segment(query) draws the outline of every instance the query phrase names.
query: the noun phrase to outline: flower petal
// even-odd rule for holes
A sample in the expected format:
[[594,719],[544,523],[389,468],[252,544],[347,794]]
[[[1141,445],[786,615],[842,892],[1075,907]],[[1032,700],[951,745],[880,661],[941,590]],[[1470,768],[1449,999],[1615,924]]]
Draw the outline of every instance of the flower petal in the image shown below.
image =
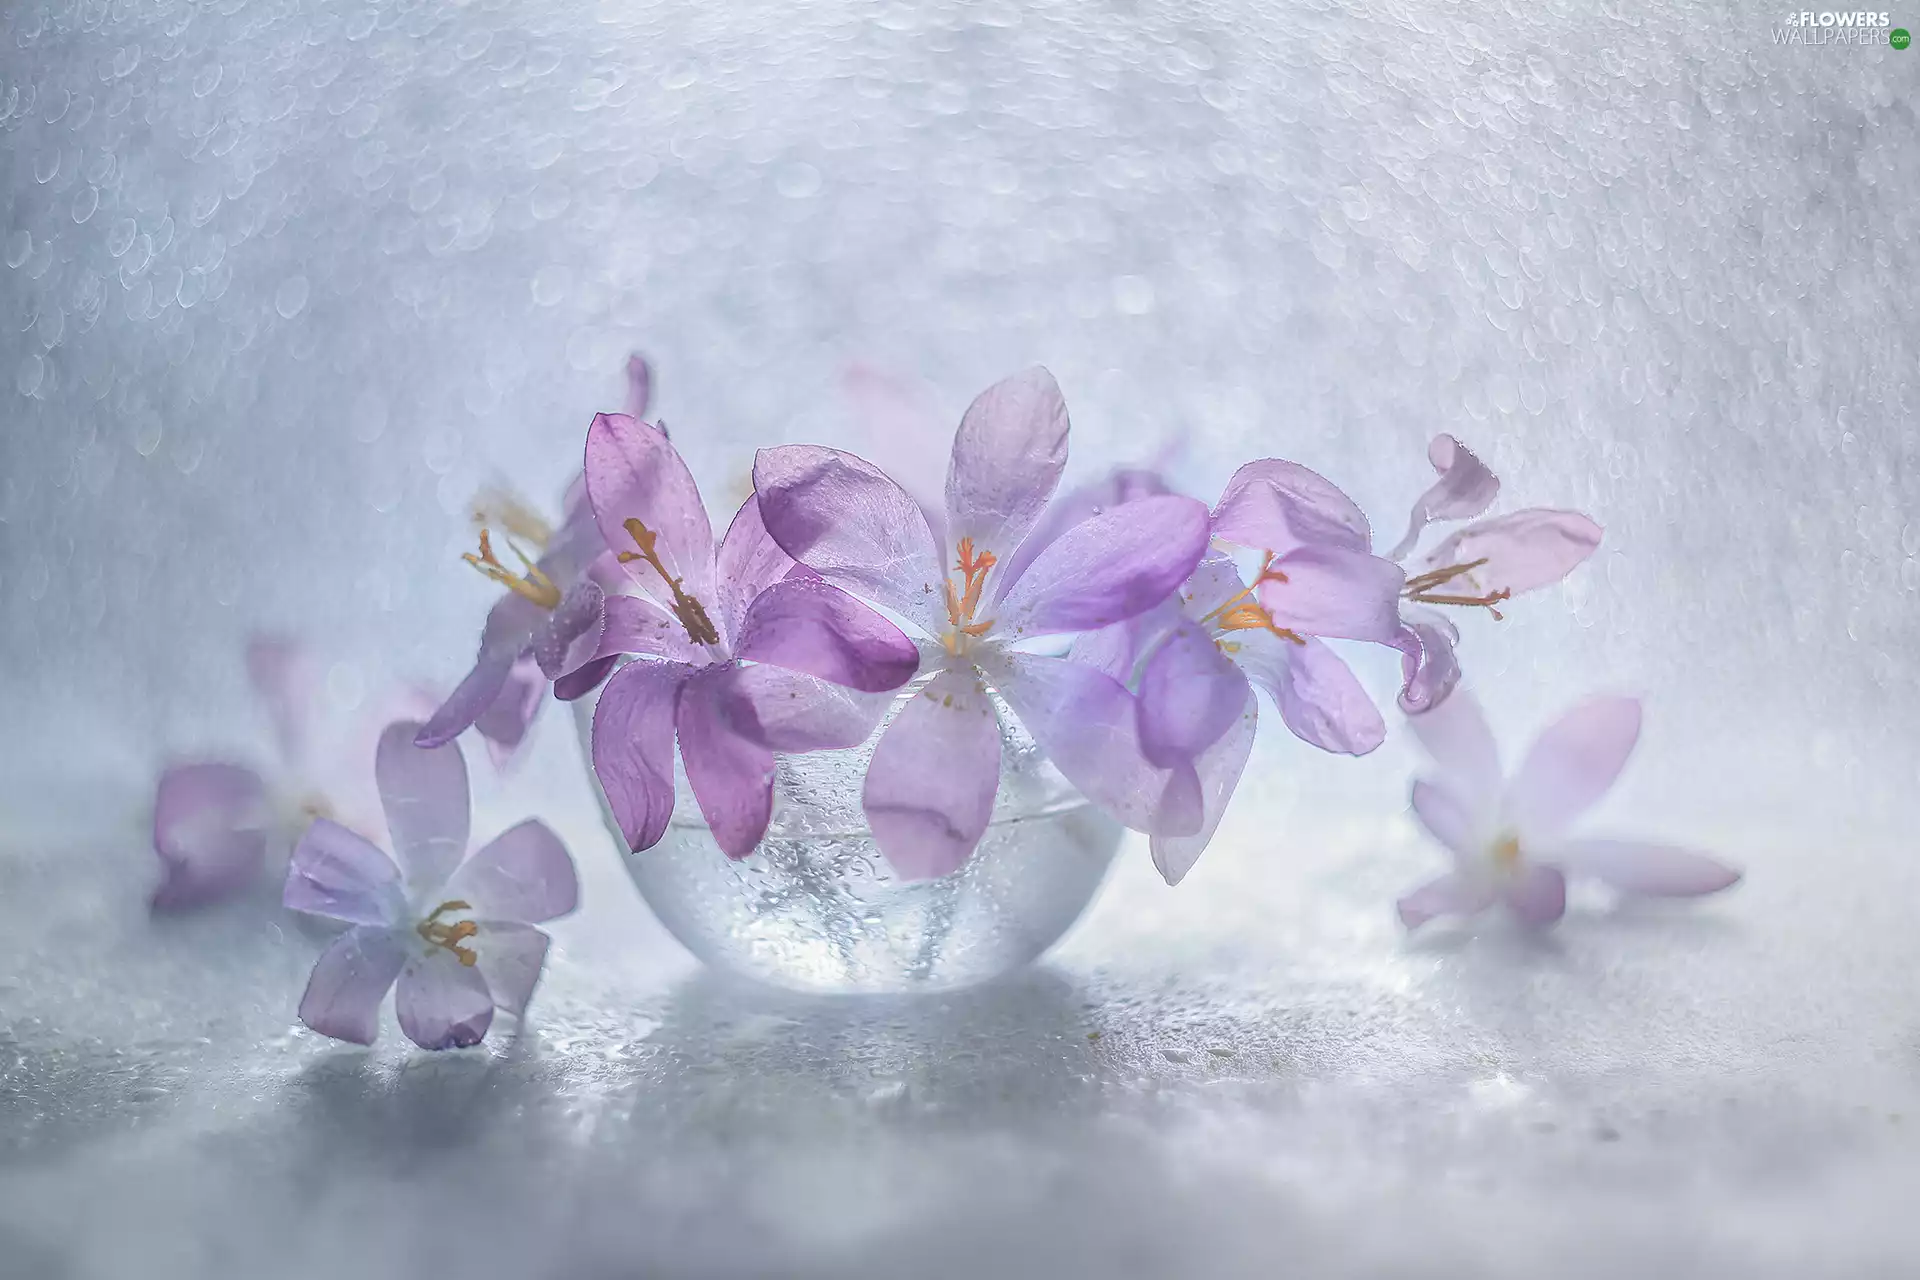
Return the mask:
[[570,587],[555,610],[536,627],[531,638],[532,653],[546,679],[550,681],[565,673],[569,650],[574,640],[600,626],[604,597],[603,589],[590,579],[582,579]]
[[1140,614],[1174,593],[1190,575],[1207,548],[1208,526],[1206,508],[1191,498],[1170,495],[1146,498],[1088,519],[1068,531],[1036,557],[998,606],[993,633],[1009,642],[1055,633],[1093,630]]
[[882,692],[900,687],[918,670],[919,654],[913,643],[892,623],[845,592],[819,579],[790,579],[767,588],[755,598],[747,612],[735,650],[738,657],[777,665],[866,692]]
[[731,522],[716,557],[716,589],[720,602],[720,627],[728,645],[737,650],[742,626],[750,605],[761,592],[781,580],[797,563],[774,541],[765,528],[757,497],[750,494]]
[[1469,690],[1457,687],[1453,694],[1428,710],[1408,716],[1407,724],[1457,792],[1484,807],[1496,804],[1500,794],[1502,775],[1497,744],[1480,706]]
[[1472,524],[1447,537],[1424,561],[1430,570],[1486,561],[1434,589],[1440,593],[1475,596],[1505,593],[1516,595],[1558,582],[1591,555],[1602,539],[1602,528],[1582,513],[1551,509],[1526,509]]
[[1641,707],[1636,699],[1608,695],[1591,699],[1574,708],[1540,734],[1506,788],[1507,817],[1526,845],[1552,840],[1612,787],[1636,744],[1641,724]]
[[729,669],[723,690],[721,712],[734,731],[774,752],[799,752],[854,747],[869,738],[893,699],[890,693],[864,693],[778,666],[760,664]]
[[[415,745],[427,749],[440,748],[453,741],[461,732],[474,725],[493,708],[502,695],[516,664],[517,653],[509,651],[482,651],[474,667],[419,730]],[[504,731],[497,721],[494,728]]]
[[1040,552],[1069,530],[1087,519],[1139,499],[1172,493],[1171,488],[1157,471],[1133,468],[1120,468],[1095,481],[1078,486],[1049,503],[1033,528],[996,575],[996,598],[1003,597]]
[[1277,459],[1265,459],[1245,464],[1230,479],[1212,513],[1212,535],[1226,542],[1283,555],[1299,547],[1311,545],[1339,547],[1365,553],[1371,545],[1371,533],[1365,515],[1343,491],[1322,476],[1295,463]]
[[1235,722],[1194,761],[1203,804],[1203,818],[1200,830],[1192,836],[1151,836],[1150,849],[1153,862],[1169,885],[1177,885],[1191,869],[1212,838],[1241,777],[1256,737],[1258,700],[1243,679],[1244,699]]
[[1169,772],[1150,763],[1139,738],[1137,703],[1120,683],[1086,665],[1065,659],[1004,651],[987,656],[983,668],[1051,761],[1083,794],[1128,826],[1149,834],[1193,835],[1203,824],[1203,797],[1195,787],[1169,787]]
[[687,681],[675,714],[680,752],[689,784],[716,841],[728,857],[736,860],[749,856],[764,835],[771,815],[775,761],[772,751],[736,731],[726,716],[731,667],[712,667],[696,673]]
[[478,850],[457,869],[441,891],[447,899],[466,901],[473,916],[498,921],[538,924],[572,912],[578,904],[578,882],[574,863],[564,845],[545,824],[532,818],[515,825]]
[[959,868],[974,851],[990,820],[1000,775],[1001,737],[997,716],[987,695],[972,674],[946,670],[922,687],[880,735],[864,783],[863,806],[878,847],[896,873],[906,880],[939,878]]
[[1345,662],[1329,646],[1311,637],[1301,646],[1266,632],[1249,632],[1234,657],[1274,701],[1285,723],[1296,737],[1325,751],[1361,756],[1377,748],[1385,737],[1385,723],[1377,707]]
[[1486,813],[1471,800],[1440,781],[1421,779],[1412,784],[1411,802],[1415,815],[1430,834],[1459,858],[1474,862],[1483,857],[1491,832]]
[[1429,443],[1428,458],[1440,478],[1415,502],[1411,512],[1409,528],[1400,543],[1387,555],[1397,562],[1412,552],[1427,524],[1435,520],[1468,519],[1485,511],[1499,493],[1499,480],[1473,453],[1452,436],[1441,433]]
[[431,749],[415,745],[420,725],[400,720],[382,732],[376,752],[375,775],[393,844],[394,859],[405,876],[410,900],[434,891],[445,881],[467,852],[470,816],[470,800],[466,765],[457,745]]
[[1594,877],[1625,893],[1653,896],[1695,896],[1724,890],[1742,879],[1741,872],[1702,854],[1676,846],[1638,841],[1602,839],[1571,840],[1538,855],[1540,860],[1558,866],[1568,875]]
[[1421,616],[1426,612],[1407,609],[1402,612],[1403,625],[1388,642],[1402,653],[1403,686],[1398,698],[1401,709],[1409,715],[1421,714],[1443,703],[1453,692],[1461,674],[1456,655],[1457,631],[1444,619]]
[[522,1016],[540,977],[551,942],[546,934],[530,925],[512,922],[480,920],[470,946],[476,957],[476,966],[486,985],[494,1005],[516,1016]]
[[378,1034],[380,1004],[406,962],[406,948],[393,931],[385,927],[359,926],[336,938],[317,960],[298,1008],[299,1021],[324,1036],[361,1045],[372,1045]]
[[493,1019],[494,1000],[488,984],[476,965],[465,965],[446,948],[434,948],[427,955],[408,958],[399,976],[396,994],[396,1011],[403,1032],[419,1047],[430,1050],[470,1047],[482,1041]]
[[641,353],[633,352],[629,356],[626,366],[627,392],[624,408],[626,416],[643,421],[647,416],[652,396],[653,371],[649,363]]
[[290,637],[256,634],[249,639],[245,660],[250,681],[268,712],[283,761],[295,767],[304,762],[311,743],[312,717],[317,691],[315,674],[304,648]]
[[592,765],[610,809],[632,852],[648,849],[661,839],[674,808],[674,765],[675,713],[683,685],[692,671],[687,665],[645,660],[633,661],[611,676],[594,710],[591,746]]
[[1261,583],[1257,596],[1276,624],[1300,634],[1388,643],[1400,628],[1399,600],[1406,578],[1398,565],[1380,557],[1339,547],[1309,546],[1299,548],[1275,560],[1268,572],[1279,577]]
[[679,662],[696,663],[706,660],[705,649],[692,643],[683,624],[665,609],[647,599],[629,595],[610,595],[603,603],[598,643],[592,654],[594,661],[629,654],[660,657]]
[[1158,644],[1141,674],[1137,697],[1140,741],[1147,761],[1164,769],[1192,762],[1241,719],[1243,706],[1251,691],[1246,677],[1201,627],[1183,620]]
[[1516,879],[1505,885],[1501,892],[1511,910],[1522,924],[1534,928],[1544,927],[1558,921],[1565,913],[1565,879],[1559,868],[1533,863],[1523,868]]
[[620,655],[615,654],[591,659],[553,682],[553,694],[557,700],[565,702],[575,701],[595,689],[611,674],[618,664]]
[[386,853],[346,827],[325,818],[314,819],[292,851],[282,902],[289,909],[363,925],[389,926],[399,923],[405,914],[406,904],[400,869]]
[[[587,433],[584,467],[589,500],[605,546],[617,552],[639,554],[639,548],[624,522],[637,519],[654,535],[653,552],[686,592],[705,604],[713,604],[714,546],[711,527],[693,476],[663,431],[625,415],[598,414]],[[631,579],[656,600],[669,605],[675,600],[671,587],[647,561],[637,558],[622,562]]]
[[513,664],[493,700],[473,721],[472,725],[486,742],[496,767],[505,768],[524,743],[548,687],[548,682],[536,663],[529,658]]
[[761,517],[770,536],[788,553],[835,585],[893,610],[934,635],[945,628],[943,563],[927,519],[914,499],[878,469],[854,455],[817,446],[782,446],[759,450],[753,470]]
[[170,766],[161,776],[156,787],[153,844],[162,865],[162,881],[151,899],[154,910],[169,911],[205,905],[233,894],[258,875],[264,862],[270,814],[264,783],[254,771],[235,764],[212,762]]
[[1069,424],[1067,408],[1057,383],[1047,370],[1036,366],[1003,380],[979,395],[970,405],[954,437],[946,484],[947,537],[951,545],[970,537],[976,549],[1009,558],[1032,529],[1058,486],[1067,459]]
[[1470,916],[1479,913],[1492,903],[1496,892],[1491,882],[1482,877],[1450,872],[1424,885],[1398,900],[1397,911],[1404,926],[1411,930],[1441,915]]

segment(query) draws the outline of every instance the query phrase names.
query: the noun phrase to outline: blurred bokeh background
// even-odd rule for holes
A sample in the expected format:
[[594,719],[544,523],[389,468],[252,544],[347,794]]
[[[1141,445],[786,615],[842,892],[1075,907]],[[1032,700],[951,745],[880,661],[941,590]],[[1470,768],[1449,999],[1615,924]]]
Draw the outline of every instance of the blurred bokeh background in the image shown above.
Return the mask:
[[[1919,50],[1791,43],[1783,9],[1744,4],[1294,3],[623,3],[16,2],[0,23],[0,1243],[35,1276],[104,1275],[136,1257],[154,1274],[416,1274],[424,1249],[474,1275],[927,1273],[1310,1274],[1612,1274],[1628,1264],[1727,1274],[1864,1274],[1920,1257],[1898,1205],[1917,1188],[1912,797],[1920,602]],[[1053,967],[1010,989],[879,1011],[773,1001],[697,979],[628,888],[557,715],[523,770],[496,780],[470,751],[492,826],[537,811],[570,835],[589,887],[525,1036],[453,1063],[340,1053],[291,1027],[313,941],[262,901],[152,927],[144,808],[165,759],[264,748],[239,656],[252,630],[296,632],[325,660],[327,696],[348,713],[398,679],[448,685],[465,669],[490,589],[459,562],[475,491],[501,482],[556,505],[592,411],[620,407],[631,349],[657,368],[656,405],[717,506],[739,501],[754,445],[808,439],[937,459],[968,397],[1008,371],[1044,362],[1067,391],[1078,475],[1177,445],[1175,478],[1208,499],[1241,460],[1279,454],[1325,471],[1397,536],[1435,431],[1460,436],[1505,478],[1503,505],[1573,505],[1606,526],[1602,551],[1565,585],[1466,628],[1466,670],[1510,742],[1596,688],[1646,694],[1649,732],[1612,812],[1618,828],[1703,843],[1751,870],[1738,894],[1693,913],[1582,911],[1543,946],[1499,935],[1403,943],[1389,903],[1439,864],[1405,817],[1406,735],[1362,762],[1327,759],[1271,734],[1224,832],[1188,884],[1166,891],[1137,848]],[[1367,656],[1373,688],[1390,698],[1393,663]]]

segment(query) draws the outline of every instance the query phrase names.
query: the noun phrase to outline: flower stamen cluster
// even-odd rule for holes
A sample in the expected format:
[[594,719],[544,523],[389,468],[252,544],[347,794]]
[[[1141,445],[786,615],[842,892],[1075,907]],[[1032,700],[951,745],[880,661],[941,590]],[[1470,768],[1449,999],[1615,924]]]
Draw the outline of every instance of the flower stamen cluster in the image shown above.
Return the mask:
[[958,567],[962,575],[962,586],[957,590],[950,575],[943,584],[950,629],[941,639],[948,652],[957,656],[964,651],[968,639],[984,635],[993,625],[993,619],[975,621],[988,573],[999,562],[993,552],[982,550],[976,553],[971,537],[962,537],[957,546]]
[[636,518],[629,518],[622,523],[639,549],[638,553],[623,551],[617,557],[620,563],[644,562],[654,569],[673,595],[672,613],[681,623],[691,642],[700,645],[719,645],[720,638],[702,603],[684,589],[682,579],[668,573],[657,552],[657,534]]
[[416,926],[416,931],[430,946],[444,948],[453,954],[463,966],[472,967],[478,962],[477,953],[462,943],[478,934],[478,926],[473,920],[464,920],[449,925],[439,918],[447,912],[472,910],[471,905],[463,900],[455,899],[440,903],[429,915]]
[[[1212,624],[1218,631],[1264,630],[1292,643],[1304,647],[1306,640],[1293,630],[1278,626],[1268,611],[1254,599],[1258,588],[1267,583],[1286,583],[1288,579],[1284,572],[1273,568],[1274,553],[1266,552],[1254,582],[1206,614],[1199,620],[1202,625]],[[1239,645],[1218,637],[1215,642],[1226,652],[1236,652]]]
[[522,563],[524,575],[515,575],[498,560],[491,546],[489,529],[483,528],[479,531],[479,553],[465,553],[462,558],[485,576],[506,587],[515,594],[548,611],[556,609],[561,602],[562,593],[549,576],[542,570],[509,538],[508,545]]
[[1466,563],[1441,567],[1408,579],[1403,598],[1417,603],[1486,608],[1495,620],[1504,620],[1496,605],[1512,597],[1512,591],[1506,588],[1476,596],[1449,594],[1434,594],[1436,589],[1487,564],[1486,557]]

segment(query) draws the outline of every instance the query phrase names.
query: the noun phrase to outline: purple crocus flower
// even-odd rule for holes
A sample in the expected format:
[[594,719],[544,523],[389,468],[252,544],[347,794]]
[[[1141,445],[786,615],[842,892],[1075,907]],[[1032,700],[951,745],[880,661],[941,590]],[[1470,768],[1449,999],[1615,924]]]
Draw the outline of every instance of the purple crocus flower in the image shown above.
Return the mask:
[[1384,721],[1356,677],[1322,637],[1391,643],[1399,629],[1398,602],[1405,578],[1398,566],[1368,552],[1370,536],[1365,516],[1346,494],[1321,476],[1294,463],[1273,459],[1249,463],[1232,476],[1210,518],[1214,541],[1261,550],[1262,558],[1250,584],[1230,557],[1215,554],[1202,561],[1177,596],[1130,622],[1081,639],[1074,655],[1119,677],[1137,691],[1140,737],[1150,761],[1176,771],[1202,798],[1205,816],[1197,834],[1154,836],[1150,843],[1155,864],[1169,884],[1179,883],[1208,845],[1249,758],[1257,726],[1256,686],[1265,691],[1294,735],[1326,751],[1358,755],[1372,751],[1385,737]]
[[363,780],[378,727],[397,714],[417,714],[424,695],[398,688],[368,709],[375,723],[359,715],[340,725],[322,715],[316,675],[306,652],[291,638],[261,635],[250,640],[246,653],[247,675],[271,722],[277,752],[265,768],[229,761],[197,761],[168,765],[157,782],[154,812],[154,846],[162,865],[162,880],[150,899],[154,911],[169,912],[209,905],[238,893],[259,875],[270,854],[283,856],[311,817],[324,814],[360,831],[379,832],[379,810]]
[[1021,651],[1026,641],[1102,628],[1148,610],[1187,577],[1207,545],[1207,513],[1202,503],[1174,495],[1151,496],[1085,519],[1026,561],[1021,550],[1061,480],[1070,428],[1064,399],[1050,374],[1036,367],[980,394],[967,411],[954,438],[946,482],[943,527],[936,531],[918,503],[880,470],[855,455],[811,445],[762,449],[754,471],[761,512],[773,541],[828,581],[888,608],[931,637],[922,665],[934,674],[881,735],[865,780],[863,808],[882,852],[901,876],[926,879],[950,873],[969,857],[989,823],[1000,774],[1001,734],[990,688],[1002,696],[1055,765],[1074,785],[1129,826],[1148,831],[1193,831],[1201,815],[1198,795],[1179,791],[1143,754],[1131,695],[1116,679],[1083,663]]
[[1503,901],[1524,924],[1544,927],[1564,914],[1566,876],[1589,876],[1631,896],[1695,896],[1723,890],[1740,880],[1740,873],[1702,854],[1667,845],[1632,840],[1571,837],[1570,825],[1612,787],[1637,742],[1641,721],[1640,702],[1626,697],[1596,697],[1578,705],[1542,733],[1512,776],[1503,779],[1496,744],[1477,703],[1466,689],[1457,689],[1437,708],[1409,717],[1409,723],[1438,766],[1439,776],[1415,782],[1411,800],[1418,820],[1454,855],[1455,869],[1400,899],[1397,912],[1409,929],[1440,915],[1470,915]]
[[592,751],[595,772],[630,848],[643,851],[659,841],[674,808],[674,745],[677,738],[688,781],[717,843],[733,859],[748,856],[764,834],[771,814],[775,753],[853,746],[868,737],[889,701],[885,694],[910,680],[919,659],[913,644],[888,620],[796,564],[768,535],[753,496],[742,505],[717,549],[700,495],[688,468],[663,432],[625,415],[599,415],[587,432],[585,484],[598,528],[639,595],[608,595],[591,662],[614,662],[623,654],[642,655],[609,679],[594,713]]
[[[1485,609],[1498,620],[1500,605],[1511,597],[1558,582],[1592,554],[1601,540],[1602,529],[1586,515],[1566,510],[1530,508],[1468,524],[1452,533],[1419,560],[1419,571],[1407,577],[1401,627],[1393,644],[1402,652],[1404,686],[1400,704],[1410,715],[1436,705],[1447,696],[1461,673],[1455,656],[1458,628],[1433,605]],[[1439,477],[1414,504],[1406,534],[1388,557],[1403,562],[1415,551],[1427,526],[1437,520],[1468,520],[1486,511],[1499,492],[1499,479],[1458,440],[1443,433],[1430,442],[1428,456]]]
[[374,771],[393,842],[394,856],[327,818],[316,819],[294,850],[283,896],[286,907],[351,924],[319,957],[299,1006],[300,1021],[325,1036],[364,1045],[375,1041],[382,998],[397,982],[396,1011],[404,1033],[423,1049],[469,1047],[485,1037],[497,1008],[522,1016],[545,961],[550,938],[534,926],[572,912],[578,900],[574,863],[557,837],[537,819],[516,825],[469,855],[469,777],[459,749],[427,750],[414,745],[420,725],[402,721],[389,726],[379,740]]

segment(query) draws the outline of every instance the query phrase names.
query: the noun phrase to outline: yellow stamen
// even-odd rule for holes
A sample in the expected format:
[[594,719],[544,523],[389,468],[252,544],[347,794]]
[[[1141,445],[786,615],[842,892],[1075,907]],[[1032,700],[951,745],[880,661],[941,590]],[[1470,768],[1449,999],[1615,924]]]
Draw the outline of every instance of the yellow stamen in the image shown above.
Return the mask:
[[718,645],[719,635],[700,601],[684,589],[681,579],[668,573],[657,552],[657,534],[636,517],[624,520],[623,525],[639,549],[638,553],[621,551],[617,558],[622,563],[643,562],[651,566],[675,597],[670,611],[681,621],[691,642],[702,645]]
[[1521,859],[1521,845],[1516,835],[1507,834],[1493,844],[1489,850],[1491,859],[1496,866],[1503,871],[1510,872],[1516,869]]
[[496,557],[491,546],[489,531],[484,528],[479,532],[479,554],[465,553],[462,558],[488,578],[503,585],[516,594],[548,610],[556,609],[562,600],[561,592],[548,576],[509,538],[508,544],[522,563],[525,575],[516,575],[506,568]]
[[1510,588],[1476,596],[1455,594],[1435,594],[1435,589],[1488,563],[1486,557],[1472,562],[1435,569],[1408,579],[1404,593],[1405,598],[1419,603],[1486,608],[1495,620],[1502,620],[1503,616],[1495,606],[1511,596]]
[[471,910],[470,904],[463,900],[449,900],[441,904],[424,920],[417,925],[417,933],[431,945],[448,949],[466,968],[477,964],[477,954],[463,943],[477,934],[477,925],[469,919],[449,925],[440,921],[442,915],[448,911]]
[[520,499],[500,489],[486,489],[476,497],[471,517],[476,527],[499,526],[522,542],[544,551],[553,538],[553,529],[549,523]]
[[1268,582],[1284,583],[1289,581],[1284,573],[1272,567],[1273,553],[1266,552],[1254,582],[1206,614],[1199,620],[1203,625],[1212,623],[1219,631],[1266,630],[1285,640],[1304,646],[1305,639],[1290,629],[1277,626],[1268,611],[1253,598],[1258,588]]
[[997,556],[983,549],[976,554],[971,537],[962,537],[957,546],[958,567],[962,575],[962,586],[957,590],[950,575],[944,583],[945,601],[951,629],[943,638],[943,644],[949,652],[958,655],[967,638],[983,636],[993,625],[993,619],[975,620],[989,571],[997,562]]

